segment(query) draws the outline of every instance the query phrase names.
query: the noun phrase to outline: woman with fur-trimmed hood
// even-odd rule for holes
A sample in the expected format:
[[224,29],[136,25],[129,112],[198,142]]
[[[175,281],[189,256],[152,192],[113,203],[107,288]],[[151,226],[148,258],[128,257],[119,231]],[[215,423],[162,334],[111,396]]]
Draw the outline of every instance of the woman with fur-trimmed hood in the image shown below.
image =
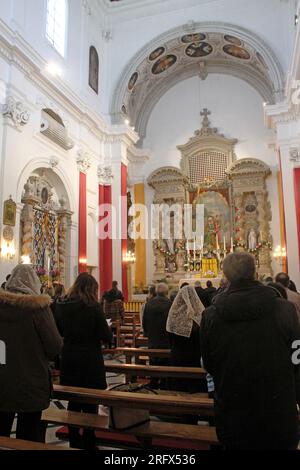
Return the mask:
[[0,290],[0,340],[4,342],[6,351],[5,364],[0,365],[0,436],[10,436],[12,426],[16,413],[18,414],[16,436],[17,438],[33,441],[43,441],[40,423],[42,411],[49,407],[51,391],[51,380],[48,367],[49,361],[59,354],[62,347],[62,339],[59,334],[50,309],[51,298],[40,294],[41,285],[39,279],[32,266],[23,264],[15,267],[9,280],[6,285],[6,290]]

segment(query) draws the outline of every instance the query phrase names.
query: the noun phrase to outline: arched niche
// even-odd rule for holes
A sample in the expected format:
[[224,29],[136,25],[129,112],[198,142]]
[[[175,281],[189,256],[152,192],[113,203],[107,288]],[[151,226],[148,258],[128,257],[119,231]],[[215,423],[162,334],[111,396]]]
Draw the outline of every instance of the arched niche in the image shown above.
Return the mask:
[[48,168],[36,168],[29,176],[24,185],[21,200],[23,206],[21,212],[20,235],[20,254],[29,258],[40,278],[44,286],[51,284],[55,281],[65,284],[69,273],[70,268],[69,264],[70,258],[70,236],[69,231],[72,213],[70,210],[70,202],[68,194],[62,181],[52,169]]

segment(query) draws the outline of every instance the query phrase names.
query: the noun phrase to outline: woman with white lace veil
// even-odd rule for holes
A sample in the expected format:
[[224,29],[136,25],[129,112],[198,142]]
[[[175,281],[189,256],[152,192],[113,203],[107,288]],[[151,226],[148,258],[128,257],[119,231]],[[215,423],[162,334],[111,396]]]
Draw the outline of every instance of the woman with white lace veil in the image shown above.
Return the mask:
[[[179,367],[201,367],[200,344],[200,325],[202,317],[202,313],[205,309],[194,288],[189,285],[182,288],[178,293],[169,312],[166,328],[169,334],[171,347],[171,365]],[[172,389],[182,391],[193,393],[200,392],[207,392],[206,380],[200,379],[177,379],[172,382]]]

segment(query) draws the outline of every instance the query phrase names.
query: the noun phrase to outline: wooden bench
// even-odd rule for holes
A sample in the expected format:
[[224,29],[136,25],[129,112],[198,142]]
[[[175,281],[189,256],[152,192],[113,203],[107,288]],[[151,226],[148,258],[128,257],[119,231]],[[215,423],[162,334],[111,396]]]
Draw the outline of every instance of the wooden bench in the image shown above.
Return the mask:
[[151,358],[164,358],[169,359],[171,351],[168,349],[152,349],[144,348],[146,349],[140,348],[117,348],[113,349],[102,349],[103,354],[109,354],[113,356],[116,355],[124,355],[126,364],[131,364],[134,357],[135,363],[138,364],[143,363],[145,360],[149,360]]
[[201,368],[187,367],[183,368],[179,367],[161,366],[152,366],[140,364],[105,364],[105,368],[106,372],[121,374],[123,374],[127,377],[148,377],[171,378],[198,379],[205,378],[207,374],[205,370]]
[[148,338],[144,336],[140,335],[136,338],[135,344],[137,348],[140,347],[147,347],[148,345]]
[[77,449],[72,449],[65,447],[63,447],[56,445],[39,443],[17,439],[4,437],[0,437],[0,451],[3,450],[29,451],[57,451],[75,450]]
[[150,413],[160,415],[174,415],[181,416],[185,414],[193,415],[210,416],[214,415],[214,409],[213,400],[207,397],[207,394],[199,394],[195,395],[191,394],[178,395],[166,394],[161,395],[129,392],[124,392],[109,390],[102,390],[63,386],[61,385],[53,385],[53,397],[56,399],[86,403],[109,406],[115,406],[136,409],[147,409]]
[[219,445],[215,428],[207,426],[190,425],[152,421],[125,431],[109,429],[108,417],[83,413],[64,411],[50,408],[42,413],[42,420],[46,422],[58,425],[71,426],[89,429],[96,431],[101,431],[107,433],[109,441],[112,442],[116,436],[122,433],[135,436],[138,440],[144,449],[150,447],[155,439],[161,439],[170,441],[168,447],[172,446],[171,441],[186,441],[197,445],[202,449],[209,449],[211,445]]

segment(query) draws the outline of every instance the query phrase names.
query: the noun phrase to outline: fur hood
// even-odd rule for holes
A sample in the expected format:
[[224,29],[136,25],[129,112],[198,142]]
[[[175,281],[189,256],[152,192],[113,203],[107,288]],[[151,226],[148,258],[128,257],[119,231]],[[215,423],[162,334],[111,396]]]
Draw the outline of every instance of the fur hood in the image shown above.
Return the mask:
[[30,309],[37,310],[46,308],[50,306],[51,302],[51,298],[47,295],[30,295],[20,294],[2,290],[0,290],[0,307],[6,305],[11,307],[15,307],[23,309]]

